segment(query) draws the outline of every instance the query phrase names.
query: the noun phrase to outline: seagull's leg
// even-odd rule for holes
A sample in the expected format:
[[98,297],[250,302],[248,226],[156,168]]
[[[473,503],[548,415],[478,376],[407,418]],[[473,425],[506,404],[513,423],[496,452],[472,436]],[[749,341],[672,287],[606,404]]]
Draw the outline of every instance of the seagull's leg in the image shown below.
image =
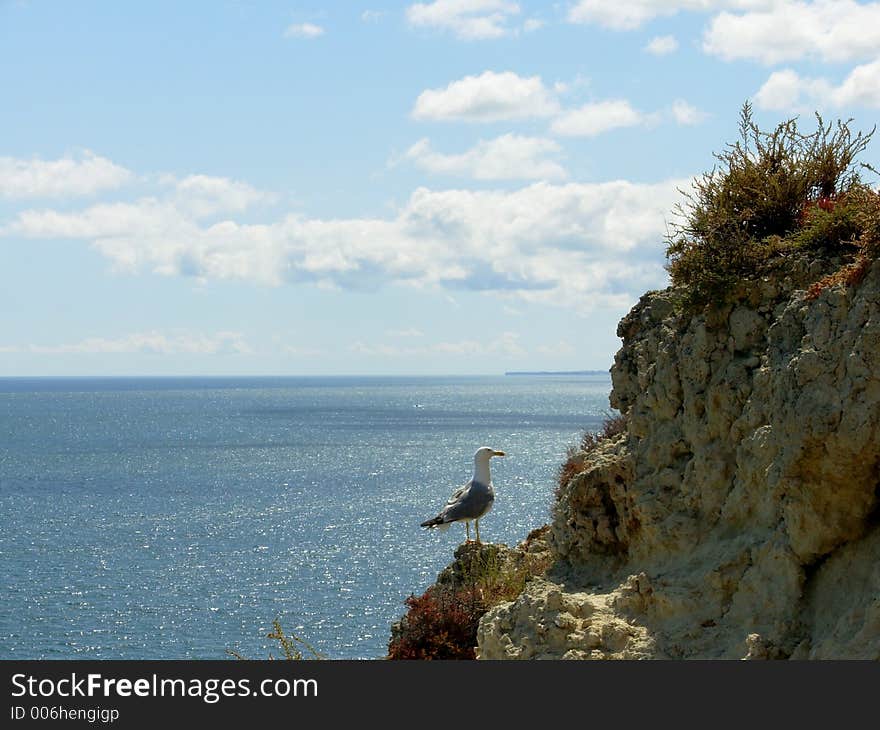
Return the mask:
[[470,540],[469,521],[465,520],[466,529],[466,533],[467,537],[466,542],[470,542]]
[[477,544],[481,544],[481,542],[479,532],[479,519],[475,520],[476,540]]

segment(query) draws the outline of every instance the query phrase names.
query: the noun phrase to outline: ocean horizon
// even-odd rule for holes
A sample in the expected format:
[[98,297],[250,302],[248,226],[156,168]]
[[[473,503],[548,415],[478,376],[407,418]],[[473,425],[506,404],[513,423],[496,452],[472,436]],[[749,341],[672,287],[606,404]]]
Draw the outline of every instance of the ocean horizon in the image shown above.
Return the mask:
[[465,531],[457,525],[445,533],[418,528],[472,472],[473,451],[486,444],[509,454],[492,462],[497,504],[481,523],[483,541],[516,543],[547,520],[557,471],[566,450],[585,429],[597,427],[608,408],[608,375],[465,376],[32,376],[0,378],[0,548],[6,608],[0,620],[0,659],[217,659],[231,651],[261,659],[278,650],[266,636],[275,618],[330,659],[384,657],[391,623],[405,613],[404,598],[424,590],[451,558]]

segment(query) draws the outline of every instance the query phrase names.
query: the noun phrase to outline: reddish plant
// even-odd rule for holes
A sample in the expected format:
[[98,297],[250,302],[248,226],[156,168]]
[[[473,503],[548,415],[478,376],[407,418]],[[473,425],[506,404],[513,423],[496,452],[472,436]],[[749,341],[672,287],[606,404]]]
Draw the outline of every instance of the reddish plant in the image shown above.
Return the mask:
[[803,206],[798,217],[798,223],[799,227],[803,227],[809,223],[812,212],[817,209],[828,213],[833,212],[838,205],[843,202],[844,195],[840,195],[820,196],[819,198],[807,201]]
[[388,650],[388,659],[399,660],[411,659],[418,660],[475,659],[476,636],[479,619],[487,609],[478,589],[474,586],[455,587],[447,586],[432,586],[421,596],[412,595],[405,602],[409,610],[394,631]]
[[865,254],[860,254],[855,261],[824,277],[811,285],[807,291],[806,298],[810,300],[814,300],[830,287],[839,284],[843,284],[847,286],[855,286],[861,282],[873,262]]

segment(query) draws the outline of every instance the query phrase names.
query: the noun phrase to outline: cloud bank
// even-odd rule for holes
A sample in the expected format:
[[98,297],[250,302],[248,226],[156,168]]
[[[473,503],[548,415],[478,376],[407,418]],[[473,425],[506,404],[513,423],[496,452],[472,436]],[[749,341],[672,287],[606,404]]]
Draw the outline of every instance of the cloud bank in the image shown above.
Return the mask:
[[[669,180],[650,185],[619,181],[599,183],[554,183],[543,181],[512,190],[416,189],[390,218],[314,218],[289,212],[264,223],[241,222],[237,215],[266,199],[266,194],[235,180],[194,175],[166,183],[162,194],[119,202],[102,202],[74,210],[32,207],[22,210],[0,229],[0,236],[23,239],[75,239],[88,241],[119,270],[204,279],[244,280],[262,285],[305,284],[365,291],[391,285],[482,291],[585,310],[605,306],[625,306],[639,290],[665,282],[660,256],[666,218],[686,181]],[[491,154],[517,138],[476,147],[474,155],[431,157],[430,148],[417,146],[414,157],[435,165],[492,170]],[[552,141],[525,138],[539,152],[553,152]],[[502,173],[510,160],[501,154]]]

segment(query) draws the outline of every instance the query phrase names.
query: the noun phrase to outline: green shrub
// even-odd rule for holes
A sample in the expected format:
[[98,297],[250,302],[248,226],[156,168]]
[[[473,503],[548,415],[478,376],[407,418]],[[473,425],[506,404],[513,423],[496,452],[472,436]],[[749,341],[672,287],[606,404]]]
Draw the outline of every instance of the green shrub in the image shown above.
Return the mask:
[[854,194],[855,190],[851,190],[848,194],[835,201],[830,200],[820,201],[804,209],[800,222],[800,227],[790,237],[790,241],[796,248],[834,253],[855,246],[861,233],[861,228],[858,218],[860,207],[860,199]]
[[864,151],[874,132],[853,134],[849,126],[851,120],[828,126],[817,113],[818,130],[808,135],[799,131],[796,117],[781,123],[771,132],[762,131],[754,122],[749,102],[740,111],[740,140],[715,155],[718,166],[695,180],[692,192],[682,191],[687,201],[676,209],[678,220],[672,224],[667,239],[668,268],[674,284],[685,285],[687,303],[702,304],[722,300],[735,282],[763,273],[781,254],[806,248],[826,251],[840,246],[842,241],[855,240],[861,232],[859,207],[867,188],[859,176],[859,169],[870,166],[857,163],[857,157]]
[[860,231],[859,244],[865,254],[872,258],[880,258],[880,191],[874,191],[864,187],[854,192],[856,210],[855,219]]

